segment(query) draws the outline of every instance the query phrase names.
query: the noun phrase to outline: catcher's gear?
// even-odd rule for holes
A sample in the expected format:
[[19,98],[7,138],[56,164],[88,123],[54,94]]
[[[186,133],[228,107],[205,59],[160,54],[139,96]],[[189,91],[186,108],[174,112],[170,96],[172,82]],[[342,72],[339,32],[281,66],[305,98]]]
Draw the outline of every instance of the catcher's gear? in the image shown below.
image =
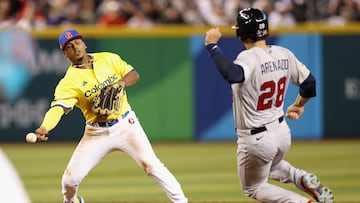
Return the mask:
[[109,85],[101,89],[99,94],[94,97],[92,101],[92,111],[97,113],[101,115],[106,115],[106,116],[114,114],[119,114],[121,109],[122,100],[124,92],[125,83],[126,82],[122,81],[121,82],[113,84],[114,85]]
[[236,34],[238,38],[239,37],[241,41],[244,41],[249,38],[255,41],[266,38],[269,34],[268,21],[266,14],[262,11],[258,9],[252,8],[248,8],[241,10],[237,15],[237,24],[232,27],[232,28],[236,30]]

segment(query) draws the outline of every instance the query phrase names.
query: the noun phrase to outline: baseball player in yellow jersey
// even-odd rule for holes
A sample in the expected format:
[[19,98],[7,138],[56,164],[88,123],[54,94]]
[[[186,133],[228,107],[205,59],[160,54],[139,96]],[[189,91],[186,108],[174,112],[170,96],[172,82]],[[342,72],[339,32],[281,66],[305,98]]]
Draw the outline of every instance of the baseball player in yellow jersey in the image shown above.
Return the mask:
[[[266,38],[269,34],[267,16],[263,11],[253,8],[248,8],[240,11],[237,15],[237,24],[232,27],[236,30],[236,35],[241,41],[246,49],[239,54],[234,61],[227,59],[219,47],[217,43],[221,37],[221,33],[218,28],[212,28],[205,35],[205,46],[217,68],[225,80],[232,86],[233,108],[236,132],[238,137],[237,159],[238,173],[242,187],[246,195],[261,202],[272,203],[315,203],[308,197],[269,183],[268,178],[285,183],[294,183],[297,188],[311,195],[317,203],[334,203],[334,196],[331,189],[321,184],[317,176],[302,169],[296,168],[283,159],[291,146],[291,132],[283,116],[296,120],[303,114],[305,105],[309,99],[316,96],[316,86],[315,79],[306,66],[299,61],[291,51],[281,46],[267,45]],[[288,107],[285,114],[283,110],[284,98],[290,82],[299,87],[299,93],[293,104]]]
[[148,139],[135,113],[131,108],[127,100],[126,94],[124,94],[122,107],[119,114],[114,114],[105,116],[94,113],[91,109],[91,101],[101,88],[117,83],[123,85],[130,86],[136,84],[139,79],[139,74],[132,66],[120,58],[117,54],[105,52],[103,53],[86,53],[86,45],[81,35],[75,30],[66,30],[59,37],[59,43],[65,57],[69,59],[72,63],[69,67],[65,75],[58,84],[55,91],[54,96],[50,109],[46,112],[42,124],[35,131],[40,141],[48,141],[48,134],[59,122],[62,116],[70,112],[74,106],[80,108],[85,118],[86,122],[83,136],[72,156],[64,172],[62,179],[62,191],[65,203],[73,203],[84,202],[83,198],[77,194],[78,188],[81,182],[91,169],[97,165],[103,157],[115,150],[122,151],[126,153],[135,160],[138,164],[164,191],[172,202],[177,203],[187,203],[188,201],[183,192],[181,186],[173,175],[156,156]]

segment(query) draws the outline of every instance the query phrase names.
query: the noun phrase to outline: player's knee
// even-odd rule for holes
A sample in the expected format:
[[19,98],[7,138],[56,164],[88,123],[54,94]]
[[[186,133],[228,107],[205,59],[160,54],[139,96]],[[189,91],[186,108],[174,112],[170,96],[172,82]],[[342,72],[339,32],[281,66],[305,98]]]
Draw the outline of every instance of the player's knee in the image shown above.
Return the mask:
[[152,171],[156,171],[164,167],[163,163],[157,158],[156,157],[144,156],[143,156],[139,163],[140,165],[147,174],[150,175],[154,172]]
[[243,190],[245,195],[252,198],[255,198],[256,194],[256,193],[259,189],[259,186],[247,186],[249,187],[245,187]]
[[142,167],[145,172],[146,172],[149,176],[153,168],[153,165],[144,161],[142,161],[141,164]]
[[77,178],[71,174],[71,172],[67,169],[64,173],[62,177],[62,185],[66,186],[70,186],[70,187],[79,185],[80,180],[81,182],[80,178]]
[[158,172],[162,173],[159,171],[163,171],[163,168],[165,168],[164,164],[160,163],[162,162],[156,163],[145,163],[144,161],[143,167],[144,171],[148,174],[146,175],[154,175],[154,173],[160,173]]
[[251,186],[247,186],[244,190],[245,195],[254,199],[259,200],[259,201],[264,200],[264,194],[266,197],[266,195],[269,191],[269,187],[271,186],[267,183],[263,183],[261,184],[256,184]]

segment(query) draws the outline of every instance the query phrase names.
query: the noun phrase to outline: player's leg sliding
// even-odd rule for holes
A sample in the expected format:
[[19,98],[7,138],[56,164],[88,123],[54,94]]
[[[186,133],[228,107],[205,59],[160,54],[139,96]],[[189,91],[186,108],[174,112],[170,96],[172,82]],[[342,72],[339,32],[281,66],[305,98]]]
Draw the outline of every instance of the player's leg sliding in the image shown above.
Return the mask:
[[308,203],[313,203],[312,201],[305,197],[290,190],[285,189],[275,185],[270,184],[266,182],[262,184],[257,186],[251,186],[254,188],[249,190],[245,190],[245,194],[261,202],[272,203],[287,202]]
[[[283,160],[271,168],[269,178],[283,183],[294,183],[297,188],[311,195],[317,202],[322,203],[333,203],[334,199],[333,192],[328,188],[322,185],[317,177],[313,173],[308,173],[304,170],[293,167],[289,162]],[[308,199],[308,203],[316,203],[313,201]]]
[[85,203],[84,199],[80,196],[76,196],[76,198],[71,202],[64,201],[64,203]]
[[312,174],[313,173],[308,173],[302,177],[302,184],[306,192],[312,196],[315,200],[321,203],[334,203],[334,196],[332,190],[325,186],[321,184],[319,180],[316,175]]

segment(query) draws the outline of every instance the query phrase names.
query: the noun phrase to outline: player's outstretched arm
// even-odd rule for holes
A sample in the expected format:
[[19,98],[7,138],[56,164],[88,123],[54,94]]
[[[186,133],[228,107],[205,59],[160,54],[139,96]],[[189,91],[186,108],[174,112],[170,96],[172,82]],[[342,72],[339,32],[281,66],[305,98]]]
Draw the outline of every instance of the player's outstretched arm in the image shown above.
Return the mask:
[[215,64],[218,70],[224,78],[227,81],[231,84],[234,83],[238,83],[244,81],[244,72],[242,67],[236,64],[235,64],[224,55],[222,51],[218,46],[217,43],[221,37],[221,33],[218,28],[213,28],[206,32],[205,41],[205,46],[211,58]]
[[56,126],[59,122],[62,116],[65,112],[63,108],[59,106],[54,106],[47,111],[45,115],[42,123],[39,128],[36,129],[35,132],[37,136],[40,141],[47,141],[48,139],[47,134],[48,136],[49,131],[50,131],[56,127]]

